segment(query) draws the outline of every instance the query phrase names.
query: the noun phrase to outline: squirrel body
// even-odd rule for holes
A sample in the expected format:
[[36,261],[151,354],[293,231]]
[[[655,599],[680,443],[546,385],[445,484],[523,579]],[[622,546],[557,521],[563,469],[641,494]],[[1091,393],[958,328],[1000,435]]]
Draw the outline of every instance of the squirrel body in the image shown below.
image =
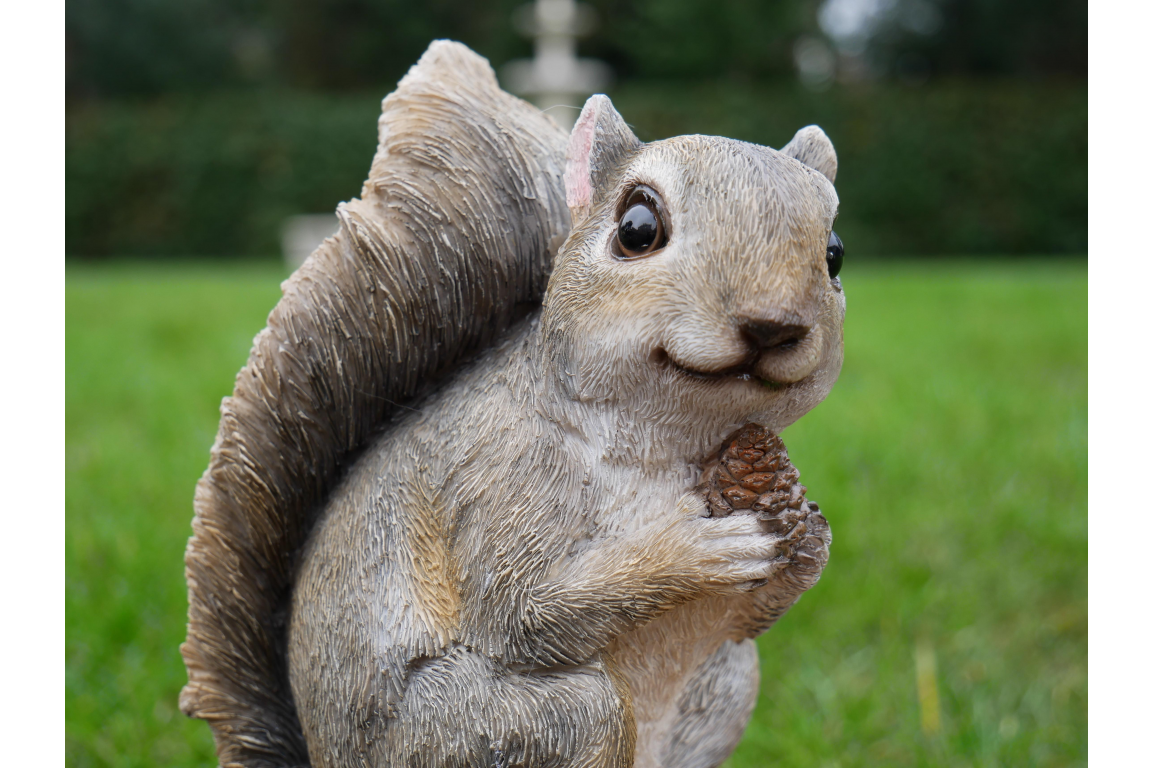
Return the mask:
[[[557,383],[531,362],[543,359],[540,320],[533,316],[509,340],[464,370],[448,387],[421,403],[366,451],[334,494],[305,550],[293,597],[289,652],[293,692],[308,742],[379,765],[450,765],[463,749],[451,741],[482,699],[495,698],[507,707],[509,733],[540,728],[539,710],[558,697],[569,702],[564,727],[551,726],[574,760],[586,742],[605,748],[588,765],[649,765],[672,765],[709,737],[721,762],[739,740],[759,689],[753,638],[788,607],[801,590],[724,590],[776,571],[774,544],[749,518],[705,519],[703,501],[691,490],[701,475],[695,458],[650,450],[647,461],[635,460],[628,412],[596,406],[597,420],[557,419],[556,409],[574,406],[554,399]],[[550,764],[545,756],[508,742],[509,736],[477,722],[486,739],[473,746],[515,755],[514,765]],[[700,723],[679,710],[685,690],[708,664],[722,666],[726,674],[698,683],[694,692],[708,711]],[[551,674],[556,680],[532,694],[522,686]],[[461,764],[489,765],[495,758],[480,752]],[[723,431],[699,438],[710,447],[724,438]],[[717,559],[713,572],[704,575],[700,560]],[[764,541],[749,554],[743,537]],[[454,693],[435,697],[426,690],[439,686]],[[694,738],[685,739],[685,725],[697,725]],[[572,717],[572,709],[600,720]]]
[[[819,128],[805,128],[781,151],[716,137],[688,136],[642,145],[603,96],[590,98],[567,143],[562,182],[556,176],[555,134],[537,126],[538,149],[521,153],[539,164],[518,187],[525,217],[490,215],[513,244],[531,240],[498,288],[457,290],[421,312],[486,310],[498,320],[458,332],[447,319],[396,307],[400,296],[359,311],[383,320],[372,335],[335,321],[313,335],[367,345],[384,371],[419,371],[352,409],[329,403],[316,416],[260,396],[276,435],[309,431],[298,472],[277,484],[259,478],[260,461],[238,460],[255,478],[241,484],[217,466],[244,451],[225,442],[246,432],[225,422],[245,401],[240,379],[198,498],[197,536],[189,548],[191,611],[185,712],[213,720],[224,765],[595,766],[713,766],[727,758],[744,730],[760,688],[754,637],[768,629],[820,576],[831,538],[824,517],[804,503],[799,526],[768,534],[755,515],[711,516],[699,486],[703,463],[732,432],[752,420],[776,434],[820,402],[835,382],[842,360],[843,291],[824,261],[836,209],[834,150]],[[401,85],[398,95],[428,101],[486,99],[506,110],[492,77],[462,45],[437,43]],[[210,540],[224,493],[264,486],[300,519],[290,540],[277,533],[287,515],[266,516],[287,564],[276,570],[241,552],[252,541],[274,538],[249,521],[245,532]],[[205,589],[210,555],[237,579],[265,579],[246,605],[269,593],[263,656],[218,638],[234,630],[226,591]],[[343,230],[301,272],[370,260],[388,233],[370,236],[372,210],[348,206]],[[369,384],[336,353],[305,375],[318,399],[333,386]],[[383,178],[398,155],[382,118],[381,145],[370,179]],[[330,469],[308,473],[311,440],[333,449]],[[328,437],[325,419],[364,418],[360,431]],[[325,313],[323,301],[302,301],[279,321]],[[536,285],[552,268],[539,308],[514,285]],[[447,351],[439,358],[404,357],[423,344]],[[264,357],[298,357],[283,340]],[[624,237],[628,216],[648,227]],[[304,333],[296,343],[305,351],[321,345]],[[262,372],[259,337],[250,376]],[[318,489],[297,503],[295,486]],[[404,258],[389,266],[386,273],[410,269]],[[249,686],[226,687],[229,673]],[[506,258],[498,236],[490,252]],[[421,215],[446,217],[429,204]]]

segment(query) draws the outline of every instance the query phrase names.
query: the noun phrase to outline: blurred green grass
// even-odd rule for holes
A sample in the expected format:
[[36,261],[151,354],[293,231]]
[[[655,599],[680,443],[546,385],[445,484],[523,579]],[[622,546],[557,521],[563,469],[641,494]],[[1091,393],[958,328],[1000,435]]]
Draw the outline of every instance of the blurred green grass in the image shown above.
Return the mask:
[[[752,724],[729,766],[1084,765],[1087,757],[1087,277],[1084,259],[848,264],[844,276],[848,302],[845,369],[829,400],[784,434],[793,459],[831,522],[835,542],[824,578],[761,642],[763,692]],[[69,265],[66,292],[66,756],[71,766],[215,766],[210,729],[179,714],[175,701],[186,676],[177,650],[184,634],[186,599],[182,570],[194,484],[206,465],[220,404],[274,301],[285,272],[278,265],[189,263]],[[921,712],[920,692],[939,691],[939,726]]]

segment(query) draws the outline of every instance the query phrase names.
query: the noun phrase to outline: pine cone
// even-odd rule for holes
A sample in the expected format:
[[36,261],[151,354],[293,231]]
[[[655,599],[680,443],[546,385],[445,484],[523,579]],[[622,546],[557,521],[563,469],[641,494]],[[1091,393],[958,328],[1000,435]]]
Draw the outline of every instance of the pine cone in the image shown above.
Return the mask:
[[812,512],[819,512],[818,505],[805,499],[806,487],[798,483],[799,473],[789,460],[786,448],[780,438],[757,424],[749,423],[726,439],[717,455],[705,463],[701,484],[696,488],[705,498],[711,517],[722,517],[741,512],[758,515],[766,533],[783,534],[791,531]]

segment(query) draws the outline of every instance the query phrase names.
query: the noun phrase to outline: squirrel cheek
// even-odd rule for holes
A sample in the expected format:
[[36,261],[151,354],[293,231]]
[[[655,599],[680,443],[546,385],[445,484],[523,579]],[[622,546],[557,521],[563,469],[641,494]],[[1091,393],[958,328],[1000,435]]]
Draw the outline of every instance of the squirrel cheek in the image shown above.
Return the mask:
[[704,374],[719,373],[740,365],[748,359],[748,348],[740,336],[728,328],[702,328],[686,323],[678,325],[676,329],[668,338],[665,345],[667,353],[678,366],[693,371]]

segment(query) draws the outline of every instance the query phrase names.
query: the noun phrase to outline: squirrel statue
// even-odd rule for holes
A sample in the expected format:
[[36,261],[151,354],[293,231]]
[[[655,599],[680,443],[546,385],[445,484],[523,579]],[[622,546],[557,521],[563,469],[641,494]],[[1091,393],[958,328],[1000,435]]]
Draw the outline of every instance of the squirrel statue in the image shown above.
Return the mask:
[[459,43],[436,41],[382,104],[378,148],[360,198],[338,206],[340,227],[290,279],[227,399],[208,469],[196,489],[193,531],[185,559],[190,602],[182,712],[211,723],[221,766],[716,766],[732,752],[749,720],[760,687],[755,637],[765,631],[820,577],[831,541],[827,522],[805,494],[776,434],[824,399],[840,372],[845,301],[837,274],[843,247],[831,228],[837,214],[836,153],[819,127],[803,128],[782,151],[708,135],[641,143],[604,95],[590,97],[569,137],[541,111],[501,91],[487,62]]

